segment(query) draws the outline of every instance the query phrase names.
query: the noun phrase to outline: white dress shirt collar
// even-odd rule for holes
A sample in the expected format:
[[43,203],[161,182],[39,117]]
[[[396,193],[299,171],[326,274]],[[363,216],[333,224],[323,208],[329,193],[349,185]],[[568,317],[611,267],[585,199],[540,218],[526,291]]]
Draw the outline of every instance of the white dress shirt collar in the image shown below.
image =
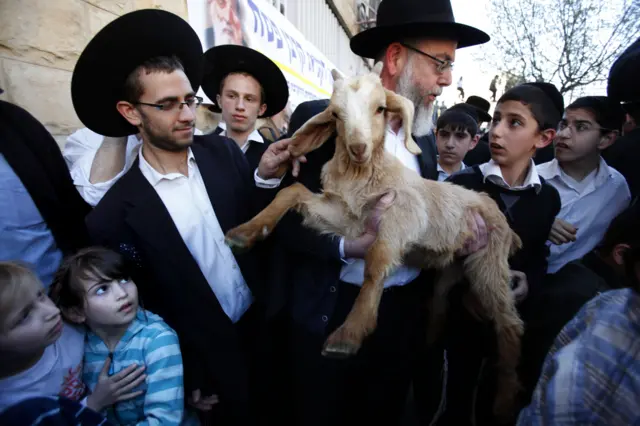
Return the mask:
[[[249,135],[246,141],[241,148],[242,151],[246,153],[251,142],[264,143],[264,139],[257,129],[254,129]],[[219,135],[227,137],[227,128],[226,123],[221,121],[218,125],[223,131]]]
[[[139,159],[139,167],[143,175],[149,182],[154,188],[158,183],[164,179],[169,180],[173,180],[184,176],[183,174],[176,172],[169,173],[167,174],[163,174],[153,168],[145,159],[142,151],[142,147],[140,147]],[[188,165],[190,168],[195,161],[196,160],[190,147],[188,148],[187,157]]]
[[[573,187],[573,179],[562,170],[556,158],[550,161],[537,166],[537,171],[539,175],[548,180],[556,178],[560,179],[564,184],[570,187]],[[601,156],[593,181],[596,188],[607,182],[610,178],[614,177],[614,173],[607,164],[605,160]]]
[[541,189],[541,183],[534,161],[530,159],[530,164],[528,172],[522,185],[521,186],[511,187],[504,179],[500,166],[491,159],[490,161],[479,166],[480,170],[484,177],[484,181],[488,180],[493,183],[504,188],[514,190],[524,190],[533,187],[538,194]]

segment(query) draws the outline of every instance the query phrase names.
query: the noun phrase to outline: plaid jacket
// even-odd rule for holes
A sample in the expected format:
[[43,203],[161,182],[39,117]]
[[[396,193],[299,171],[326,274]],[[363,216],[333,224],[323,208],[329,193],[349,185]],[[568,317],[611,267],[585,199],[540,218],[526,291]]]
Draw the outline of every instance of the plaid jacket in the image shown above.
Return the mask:
[[533,396],[531,404],[520,413],[517,425],[597,425],[618,426],[640,425],[640,295],[632,290],[624,289],[606,292],[589,302],[564,328],[558,336],[545,361],[540,379]]

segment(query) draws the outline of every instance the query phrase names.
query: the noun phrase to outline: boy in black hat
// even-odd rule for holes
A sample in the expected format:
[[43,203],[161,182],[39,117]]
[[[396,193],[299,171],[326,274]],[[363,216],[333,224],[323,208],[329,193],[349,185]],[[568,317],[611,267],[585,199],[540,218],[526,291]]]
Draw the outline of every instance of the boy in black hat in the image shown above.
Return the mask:
[[478,126],[477,121],[478,119],[474,108],[464,104],[459,104],[450,108],[446,111],[438,118],[436,126],[436,143],[438,150],[438,181],[444,181],[451,175],[458,172],[466,167],[462,160],[468,151],[474,148],[477,143],[479,138],[477,134]]
[[561,198],[562,208],[554,224],[550,238],[551,242],[548,273],[555,273],[570,261],[581,258],[589,252],[600,242],[610,221],[628,206],[631,198],[625,178],[616,170],[608,166],[600,154],[605,149],[615,142],[624,119],[624,113],[617,102],[603,96],[589,96],[580,98],[566,108],[554,141],[555,159],[537,166],[538,173],[557,189]]
[[[508,91],[500,98],[496,106],[489,134],[492,159],[487,163],[469,168],[451,177],[449,181],[490,195],[502,210],[512,228],[522,240],[523,247],[510,258],[509,264],[515,276],[519,277],[518,289],[529,290],[515,296],[525,324],[530,315],[540,314],[530,304],[535,300],[547,268],[548,249],[546,242],[554,220],[561,208],[558,191],[538,176],[532,157],[536,151],[550,144],[556,133],[555,127],[562,114],[545,90],[534,84],[523,84]],[[482,332],[480,325],[462,306],[462,312],[450,314],[450,333],[445,337],[446,357],[448,365],[448,374],[446,397],[447,404],[442,419],[446,424],[465,425],[471,423],[494,425],[499,422],[493,409],[494,399],[493,381],[497,373],[491,362],[485,364],[482,353],[486,350],[494,353],[492,332]],[[525,333],[521,358],[523,365],[521,379],[526,387],[532,387],[536,379],[527,376],[527,350]],[[501,395],[502,400],[511,398],[516,402],[516,395]]]
[[[195,107],[201,102],[195,95],[202,76],[202,49],[200,40],[189,24],[176,15],[160,10],[139,10],[122,16],[108,24],[92,39],[79,58],[72,77],[72,99],[78,116],[88,128],[102,135],[117,137],[140,133],[143,143],[137,159],[131,168],[106,194],[87,218],[87,226],[93,243],[118,251],[130,263],[140,296],[149,310],[161,316],[178,333],[183,357],[186,399],[202,412],[211,410],[218,399],[214,413],[221,424],[247,425],[257,423],[251,386],[256,326],[262,319],[261,297],[263,293],[257,252],[234,256],[224,242],[224,232],[250,219],[263,205],[253,180],[253,173],[241,151],[232,140],[216,135],[194,136]],[[269,177],[288,156],[285,143],[271,144],[259,166],[262,176]]]
[[287,81],[278,66],[266,56],[248,47],[231,45],[223,45],[211,48],[204,55],[205,70],[202,87],[207,96],[216,103],[212,111],[222,113],[222,120],[215,132],[233,139],[245,154],[252,169],[256,168],[268,143],[256,129],[256,119],[272,117],[284,109],[287,103],[289,94]]

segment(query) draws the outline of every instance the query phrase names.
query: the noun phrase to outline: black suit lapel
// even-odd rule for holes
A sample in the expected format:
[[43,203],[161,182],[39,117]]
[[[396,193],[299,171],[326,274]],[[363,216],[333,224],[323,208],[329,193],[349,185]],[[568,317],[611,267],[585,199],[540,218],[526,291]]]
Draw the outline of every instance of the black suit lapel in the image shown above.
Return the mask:
[[[127,180],[130,196],[126,201],[129,206],[125,220],[136,234],[158,253],[164,253],[164,258],[170,259],[184,266],[192,262],[191,267],[199,268],[184,242],[169,213],[157,193],[139,170],[137,159],[128,174]],[[172,255],[167,256],[168,252]]]
[[414,139],[423,152],[417,156],[418,158],[422,177],[429,179],[437,180],[438,176],[437,167],[437,151],[433,132],[421,137],[414,137]]

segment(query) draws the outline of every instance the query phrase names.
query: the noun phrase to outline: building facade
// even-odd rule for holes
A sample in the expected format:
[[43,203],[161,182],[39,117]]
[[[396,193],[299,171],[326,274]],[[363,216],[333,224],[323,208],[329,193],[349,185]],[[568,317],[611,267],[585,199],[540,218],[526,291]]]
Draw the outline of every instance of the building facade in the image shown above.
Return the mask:
[[[76,115],[71,101],[70,86],[72,71],[80,54],[93,35],[115,18],[131,11],[146,8],[156,8],[170,11],[188,20],[187,0],[1,0],[0,5],[0,85],[5,91],[0,98],[23,107],[41,121],[62,147],[67,136],[77,129],[83,127]],[[380,0],[263,0],[283,15],[319,50],[345,74],[354,75],[365,71],[371,64],[350,52],[349,40],[362,26],[358,20],[358,13],[362,14],[364,2],[370,12],[369,2],[374,3]]]

